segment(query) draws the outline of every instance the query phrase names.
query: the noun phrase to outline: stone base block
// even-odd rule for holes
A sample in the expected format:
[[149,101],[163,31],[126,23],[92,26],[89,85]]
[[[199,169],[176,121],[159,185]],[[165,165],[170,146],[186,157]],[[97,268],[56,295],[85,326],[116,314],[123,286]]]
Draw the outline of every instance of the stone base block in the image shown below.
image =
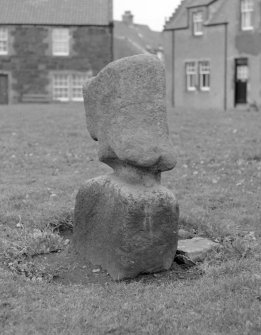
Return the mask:
[[124,182],[113,175],[91,179],[81,188],[76,198],[75,213],[75,225],[72,244],[73,249],[82,261],[86,260],[107,270],[113,279],[118,280],[134,277],[141,273],[151,273],[169,269],[173,261],[177,249],[179,209],[174,195],[167,189],[158,184],[149,187]]

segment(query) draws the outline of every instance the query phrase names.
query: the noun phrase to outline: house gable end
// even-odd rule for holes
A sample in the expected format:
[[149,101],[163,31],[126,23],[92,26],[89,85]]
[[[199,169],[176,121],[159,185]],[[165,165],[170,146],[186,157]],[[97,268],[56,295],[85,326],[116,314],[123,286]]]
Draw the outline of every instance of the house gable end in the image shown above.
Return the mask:
[[[220,0],[183,0],[180,5],[176,10],[174,14],[171,17],[166,23],[165,26],[165,30],[180,29],[188,29],[190,26],[191,19],[192,13],[199,9],[202,9],[204,13],[204,26],[209,20],[209,14],[212,13],[214,8],[215,10],[216,4],[220,2]],[[212,12],[211,11],[212,8]]]

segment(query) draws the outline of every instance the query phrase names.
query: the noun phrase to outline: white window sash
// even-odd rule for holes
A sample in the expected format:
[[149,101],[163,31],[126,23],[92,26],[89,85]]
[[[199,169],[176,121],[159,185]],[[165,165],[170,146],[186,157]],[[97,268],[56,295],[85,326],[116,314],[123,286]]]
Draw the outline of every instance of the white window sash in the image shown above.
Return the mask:
[[199,63],[199,76],[200,90],[203,91],[209,91],[210,89],[210,64],[208,61],[204,61]]
[[70,85],[69,84],[69,76],[65,74],[54,74],[53,79],[53,99],[57,101],[69,101],[70,97],[69,92]]
[[196,62],[187,62],[186,65],[186,85],[187,91],[194,91],[196,90],[197,82],[197,77]]
[[0,28],[0,55],[7,55],[8,53],[8,30],[5,28]]
[[70,41],[69,30],[64,28],[60,29],[54,29],[52,33],[52,39],[53,55],[58,56],[68,56],[69,54]]
[[254,8],[254,4],[252,0],[241,0],[241,26],[242,30],[252,30],[253,28],[253,18]]
[[[87,72],[89,73],[77,73],[67,74],[61,73],[63,74],[55,73],[53,76],[53,99],[57,101],[83,101],[83,99],[82,88],[85,81],[92,76],[92,71]],[[68,93],[63,95],[61,92],[63,92],[65,91]]]
[[85,76],[81,74],[73,74],[71,78],[71,88],[72,100],[75,101],[81,101],[83,100],[82,91],[82,87],[85,80]]
[[197,36],[203,34],[203,13],[201,12],[196,12],[198,13],[193,13],[193,34]]

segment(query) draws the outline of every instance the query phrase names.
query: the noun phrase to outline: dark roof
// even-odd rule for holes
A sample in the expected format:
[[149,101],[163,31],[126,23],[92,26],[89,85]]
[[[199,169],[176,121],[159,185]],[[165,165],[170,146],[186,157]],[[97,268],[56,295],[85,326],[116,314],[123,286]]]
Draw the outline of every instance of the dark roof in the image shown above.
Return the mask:
[[176,10],[170,18],[165,24],[165,28],[177,28],[186,27],[187,25],[188,20],[187,15],[187,8],[192,7],[203,6],[207,6],[218,3],[221,0],[182,0],[180,4],[176,9]]
[[0,0],[0,24],[25,24],[68,25],[108,25],[112,20],[112,0]]
[[149,28],[149,26],[140,24],[128,24],[124,22],[120,21],[114,21],[114,53],[115,59],[136,54],[145,53],[149,52],[154,53],[163,47],[162,33],[160,32],[154,31]]

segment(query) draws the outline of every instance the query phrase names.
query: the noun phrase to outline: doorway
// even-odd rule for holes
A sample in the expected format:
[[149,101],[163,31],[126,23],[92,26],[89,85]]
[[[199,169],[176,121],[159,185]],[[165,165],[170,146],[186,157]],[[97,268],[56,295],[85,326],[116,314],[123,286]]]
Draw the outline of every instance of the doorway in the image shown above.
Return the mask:
[[8,104],[8,75],[6,74],[1,74],[0,72],[0,104]]
[[247,91],[249,75],[248,66],[248,59],[246,58],[238,58],[240,59],[235,59],[235,106],[239,104],[246,104],[247,102]]

